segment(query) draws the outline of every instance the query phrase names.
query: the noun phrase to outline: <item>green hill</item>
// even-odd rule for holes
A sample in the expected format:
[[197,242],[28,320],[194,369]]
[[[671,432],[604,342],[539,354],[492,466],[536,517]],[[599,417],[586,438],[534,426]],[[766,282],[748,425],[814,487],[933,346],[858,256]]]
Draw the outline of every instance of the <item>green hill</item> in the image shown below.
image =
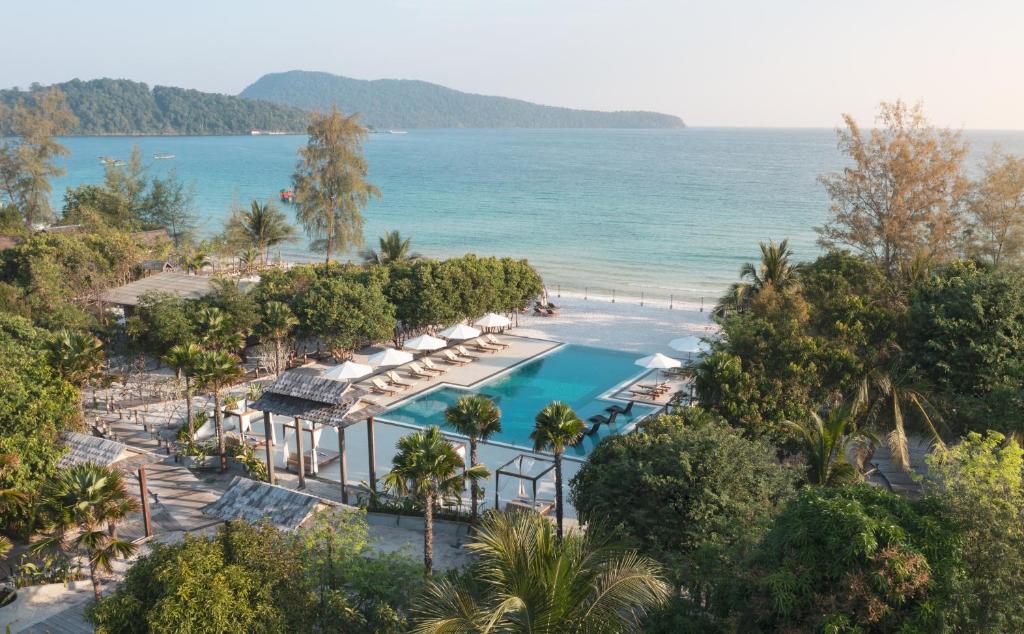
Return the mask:
[[[75,80],[53,85],[65,93],[69,105],[79,119],[79,126],[73,133],[83,135],[136,134],[215,135],[248,134],[252,128],[300,133],[306,130],[307,113],[299,109],[272,103],[172,87],[156,86],[151,89],[144,83],[127,80],[103,79],[85,81]],[[25,94],[16,90],[1,90],[0,101],[11,104]]]
[[290,71],[265,75],[244,90],[240,96],[251,99],[259,99],[309,110],[329,108],[333,105],[346,112],[359,112],[364,124],[380,128],[454,127],[555,128],[683,128],[684,122],[676,116],[640,111],[600,112],[539,105],[515,99],[466,93],[423,81],[383,79],[379,80],[359,80],[320,72]]

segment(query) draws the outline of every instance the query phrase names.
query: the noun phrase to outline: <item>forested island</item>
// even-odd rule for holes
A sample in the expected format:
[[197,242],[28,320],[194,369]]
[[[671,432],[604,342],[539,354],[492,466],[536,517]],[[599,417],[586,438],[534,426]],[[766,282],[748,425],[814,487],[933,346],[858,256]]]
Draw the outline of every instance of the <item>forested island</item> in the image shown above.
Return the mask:
[[683,128],[685,123],[678,117],[654,112],[636,111],[603,112],[547,106],[516,99],[467,93],[423,81],[390,79],[362,80],[320,72],[291,71],[265,75],[240,93],[244,98],[259,99],[309,110],[325,110],[336,104],[342,111],[360,113],[363,124],[379,128]]
[[[72,135],[222,135],[249,134],[252,129],[299,133],[306,131],[308,114],[297,108],[233,96],[167,86],[150,87],[144,83],[121,79],[100,79],[85,81],[75,79],[51,86],[63,92],[70,109],[79,121],[71,131]],[[35,83],[28,91],[13,89],[0,91],[0,104],[11,107],[30,93],[44,89]]]

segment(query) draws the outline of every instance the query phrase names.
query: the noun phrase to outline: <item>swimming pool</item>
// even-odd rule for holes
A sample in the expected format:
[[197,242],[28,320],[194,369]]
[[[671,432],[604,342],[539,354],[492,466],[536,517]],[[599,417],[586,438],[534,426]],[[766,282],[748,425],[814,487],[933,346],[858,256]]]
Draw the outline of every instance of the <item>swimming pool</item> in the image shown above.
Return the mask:
[[[636,354],[595,347],[567,344],[538,358],[523,363],[473,389],[461,388],[445,385],[412,398],[380,416],[384,420],[416,426],[440,425],[443,430],[451,432],[444,421],[444,410],[466,394],[483,394],[493,399],[502,411],[502,431],[490,439],[494,442],[532,449],[530,438],[536,413],[553,400],[560,400],[569,404],[586,424],[590,416],[603,413],[606,407],[620,402],[600,398],[617,386],[640,375],[643,371],[634,364]],[[604,436],[626,430],[636,420],[652,412],[652,407],[635,405],[630,415],[619,415],[611,428],[603,424],[595,435],[586,437],[575,447],[567,449],[566,455],[584,456]]]

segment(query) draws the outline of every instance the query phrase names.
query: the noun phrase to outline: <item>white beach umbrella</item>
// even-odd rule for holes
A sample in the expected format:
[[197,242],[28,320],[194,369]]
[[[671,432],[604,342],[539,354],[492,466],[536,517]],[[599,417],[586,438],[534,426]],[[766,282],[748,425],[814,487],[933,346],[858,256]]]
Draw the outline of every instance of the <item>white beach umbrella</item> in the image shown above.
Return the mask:
[[447,345],[445,341],[427,334],[423,334],[406,341],[403,347],[415,351],[430,351],[442,348]]
[[368,364],[375,366],[398,366],[413,360],[413,355],[407,352],[396,350],[392,348],[385,348],[385,349],[369,357]]
[[506,317],[492,312],[485,315],[474,322],[474,325],[486,328],[503,328],[508,327],[512,322]]
[[669,342],[669,347],[675,350],[687,353],[691,353],[706,352],[709,348],[708,344],[699,337],[695,335],[689,335],[684,337],[675,339]]
[[668,369],[681,367],[682,363],[678,360],[659,353],[655,354],[641,358],[635,361],[635,364],[648,369]]
[[321,376],[332,380],[347,381],[359,378],[371,373],[374,370],[369,366],[351,361],[347,361],[325,371]]
[[480,336],[481,332],[477,329],[463,324],[459,324],[447,328],[438,333],[442,337],[447,339],[462,340],[471,339]]

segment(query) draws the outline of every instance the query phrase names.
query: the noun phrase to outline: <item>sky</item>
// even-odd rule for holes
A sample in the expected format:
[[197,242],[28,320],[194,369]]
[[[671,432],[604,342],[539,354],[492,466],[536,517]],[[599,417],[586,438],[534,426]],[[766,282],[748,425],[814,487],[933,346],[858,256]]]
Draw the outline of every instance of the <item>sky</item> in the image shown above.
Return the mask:
[[514,97],[551,105],[608,110],[639,109],[672,113],[697,126],[835,127],[844,112],[870,124],[880,100],[923,101],[929,118],[939,125],[972,129],[1024,129],[1024,3],[1020,0],[861,0],[665,1],[643,0],[509,0],[349,1],[177,0],[158,2],[107,0],[0,0],[0,23],[8,23],[0,40],[0,88],[106,76],[234,94],[265,73],[297,69],[324,71],[364,79],[389,78],[421,79],[469,92]]

